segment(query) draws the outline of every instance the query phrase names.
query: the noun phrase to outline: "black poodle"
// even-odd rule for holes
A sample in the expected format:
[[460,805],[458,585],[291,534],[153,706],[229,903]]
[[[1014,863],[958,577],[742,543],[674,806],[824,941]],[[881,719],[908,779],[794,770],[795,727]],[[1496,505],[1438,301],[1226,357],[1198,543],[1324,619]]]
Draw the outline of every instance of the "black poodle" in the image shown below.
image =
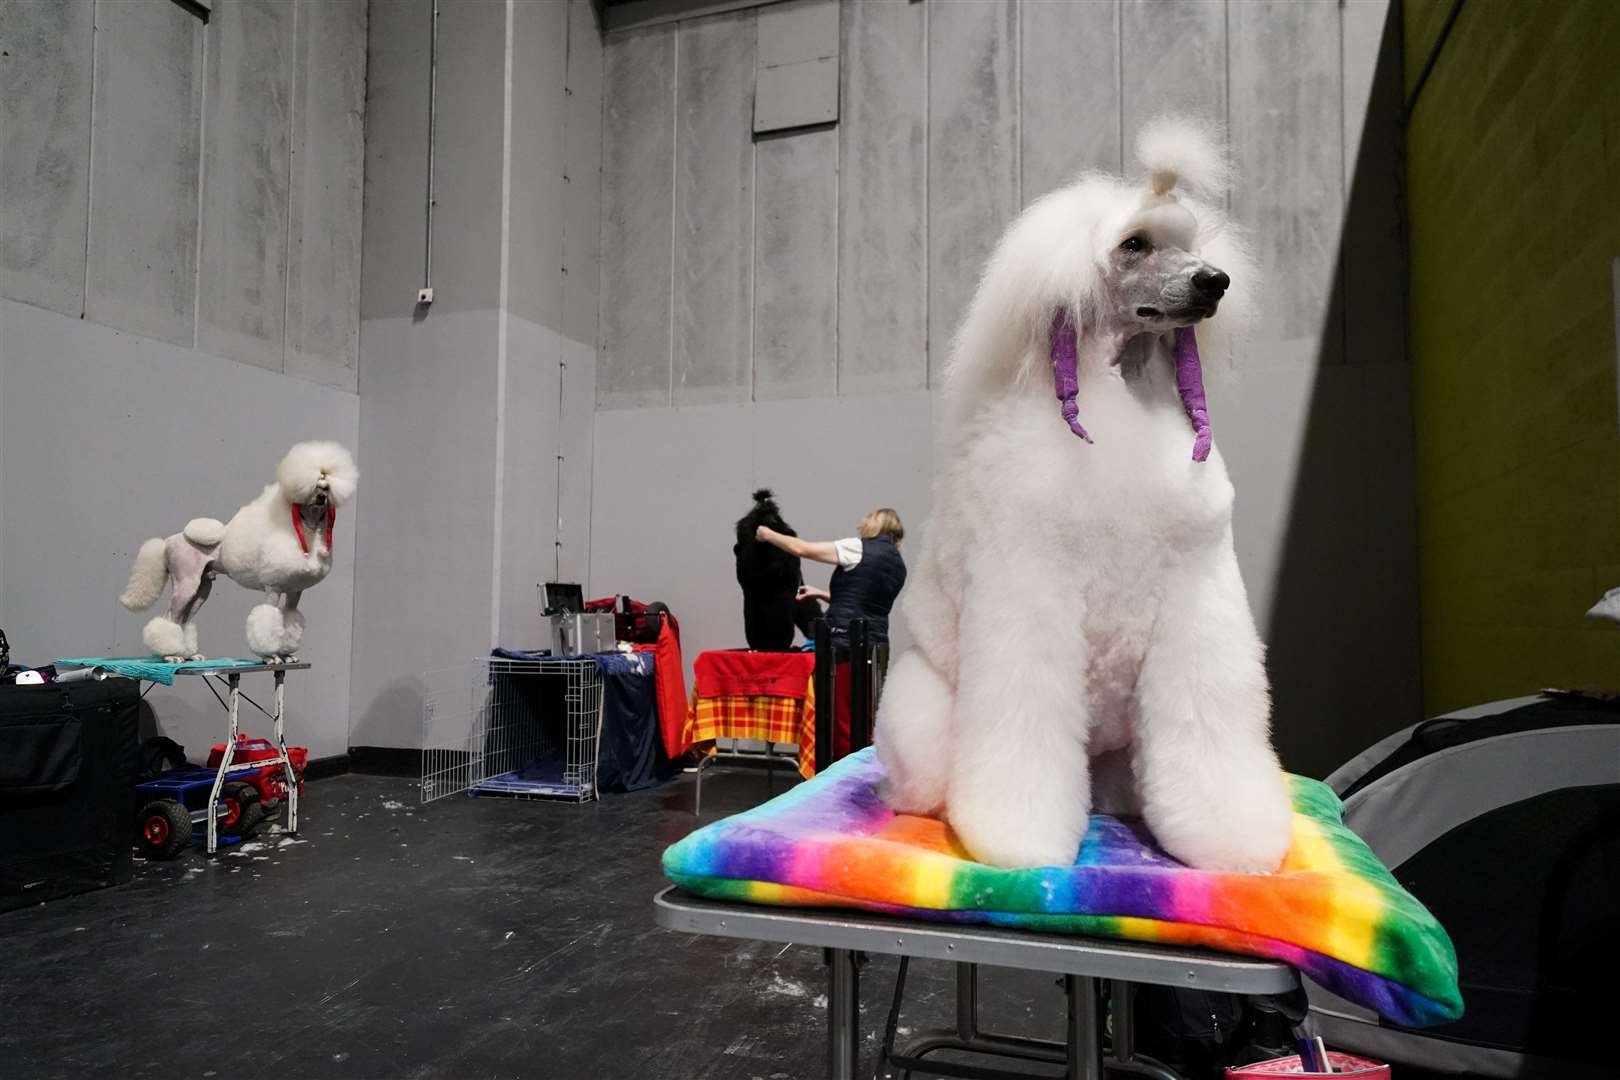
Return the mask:
[[803,580],[799,559],[755,538],[757,527],[763,525],[790,536],[798,534],[784,521],[770,489],[759,489],[753,493],[754,506],[736,525],[735,561],[737,578],[744,595],[745,636],[750,649],[765,651],[786,651],[792,649],[795,625],[808,639],[814,620],[822,615],[821,603],[813,599],[795,600],[796,593]]

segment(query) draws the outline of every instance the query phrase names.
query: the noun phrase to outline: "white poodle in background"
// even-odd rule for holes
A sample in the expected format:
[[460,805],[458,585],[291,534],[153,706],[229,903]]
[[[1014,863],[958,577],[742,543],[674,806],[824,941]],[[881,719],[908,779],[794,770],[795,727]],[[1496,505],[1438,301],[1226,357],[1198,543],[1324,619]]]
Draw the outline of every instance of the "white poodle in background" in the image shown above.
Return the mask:
[[889,672],[876,724],[877,750],[887,770],[884,797],[896,811],[944,815],[974,857],[1007,868],[1073,864],[1092,810],[1142,815],[1159,844],[1185,864],[1215,870],[1266,872],[1277,869],[1291,840],[1291,807],[1269,735],[1270,702],[1262,651],[1233,549],[1231,483],[1211,436],[1197,353],[1230,352],[1228,327],[1253,279],[1237,239],[1217,208],[1225,182],[1224,159],[1200,127],[1173,119],[1150,126],[1138,145],[1148,187],[1093,173],[1031,205],[1007,231],[991,258],[954,345],[944,388],[943,443],[925,549],[900,607],[915,642]]
[[152,652],[169,660],[200,659],[195,618],[209,594],[214,576],[221,572],[246,588],[267,591],[270,600],[251,609],[245,628],[250,649],[264,658],[295,659],[302,640],[305,620],[297,608],[302,592],[326,578],[332,566],[332,540],[337,507],[354,495],[358,474],[350,453],[338,443],[314,441],[296,444],[279,464],[276,480],[225,524],[210,518],[194,518],[180,534],[143,543],[120,601],[132,611],[151,607],[171,579],[174,586],[168,615],[154,617],[143,630],[143,641]]

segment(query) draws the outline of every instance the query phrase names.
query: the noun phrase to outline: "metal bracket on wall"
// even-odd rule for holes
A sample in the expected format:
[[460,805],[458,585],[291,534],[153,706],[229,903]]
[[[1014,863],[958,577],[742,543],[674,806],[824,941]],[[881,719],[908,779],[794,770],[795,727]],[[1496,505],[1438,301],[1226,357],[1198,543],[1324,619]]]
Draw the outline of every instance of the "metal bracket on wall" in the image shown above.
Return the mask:
[[206,24],[209,20],[214,2],[214,0],[171,0],[175,4],[198,18]]

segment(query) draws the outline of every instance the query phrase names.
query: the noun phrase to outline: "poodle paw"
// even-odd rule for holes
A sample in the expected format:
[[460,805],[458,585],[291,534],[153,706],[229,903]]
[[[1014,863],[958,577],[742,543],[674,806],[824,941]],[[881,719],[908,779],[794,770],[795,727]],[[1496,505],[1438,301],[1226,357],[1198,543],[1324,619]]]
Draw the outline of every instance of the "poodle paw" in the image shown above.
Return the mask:
[[165,616],[156,616],[147,623],[142,632],[142,641],[153,655],[164,657],[168,663],[180,662],[194,650],[187,647],[187,628]]
[[1074,865],[1089,818],[1083,807],[1072,817],[1055,813],[1052,806],[1018,798],[998,798],[981,785],[968,797],[964,798],[953,792],[947,816],[952,829],[976,861],[1003,868],[1067,867]]
[[283,610],[283,623],[281,639],[277,655],[284,659],[290,659],[297,654],[301,646],[305,627],[305,619],[302,613],[296,609]]
[[282,610],[274,605],[266,603],[257,605],[249,611],[246,626],[246,639],[251,651],[260,657],[273,658],[280,655],[284,633],[284,620]]
[[893,777],[886,776],[878,783],[877,792],[883,803],[896,813],[923,816],[936,816],[941,808],[941,800],[930,791],[922,791],[896,781]]
[[963,830],[952,818],[952,824],[964,845],[976,861],[992,866],[1009,869],[1025,869],[1047,867],[1068,867],[1074,865],[1079,849],[1080,837],[1056,836],[1039,837],[1016,830],[988,831],[973,829]]
[[1209,798],[1180,808],[1180,813],[1154,815],[1151,804],[1148,808],[1148,825],[1164,850],[1183,863],[1205,871],[1266,874],[1278,870],[1291,844],[1293,825],[1292,809],[1281,771],[1273,767],[1251,782],[1212,794]]

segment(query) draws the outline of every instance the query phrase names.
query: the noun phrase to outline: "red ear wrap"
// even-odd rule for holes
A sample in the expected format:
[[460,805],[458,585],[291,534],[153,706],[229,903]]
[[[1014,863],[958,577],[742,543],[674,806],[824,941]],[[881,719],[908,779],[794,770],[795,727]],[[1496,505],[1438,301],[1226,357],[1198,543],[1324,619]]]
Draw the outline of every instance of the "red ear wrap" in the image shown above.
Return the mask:
[[[289,504],[293,527],[303,553],[308,555],[310,551],[301,518],[300,506],[296,504]],[[327,545],[329,554],[333,551],[333,543],[335,532],[336,507],[329,504],[327,508],[326,523]]]

